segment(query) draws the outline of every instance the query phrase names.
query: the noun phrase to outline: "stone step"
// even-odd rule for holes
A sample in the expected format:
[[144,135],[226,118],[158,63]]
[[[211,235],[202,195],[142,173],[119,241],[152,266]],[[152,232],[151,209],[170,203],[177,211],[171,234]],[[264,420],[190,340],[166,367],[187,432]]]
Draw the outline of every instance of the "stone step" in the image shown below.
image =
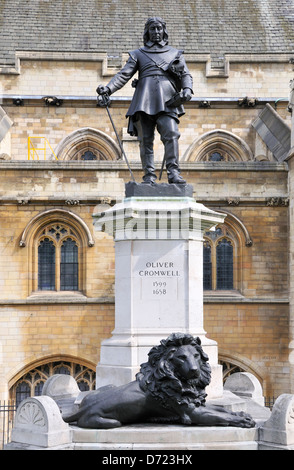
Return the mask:
[[258,450],[258,428],[251,428],[247,429],[243,428],[225,427],[205,427],[170,425],[157,425],[137,424],[111,429],[82,429],[71,425],[73,446],[74,450],[186,450]]

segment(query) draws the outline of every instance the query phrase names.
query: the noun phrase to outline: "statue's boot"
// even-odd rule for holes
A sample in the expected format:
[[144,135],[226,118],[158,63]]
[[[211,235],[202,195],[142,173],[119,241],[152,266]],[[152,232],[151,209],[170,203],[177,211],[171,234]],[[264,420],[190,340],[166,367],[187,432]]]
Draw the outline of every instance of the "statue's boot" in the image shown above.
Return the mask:
[[179,150],[178,139],[171,139],[165,142],[165,156],[166,166],[168,177],[168,182],[176,184],[186,184],[186,182],[183,178],[180,173],[179,165],[178,160],[179,162]]
[[138,138],[140,145],[140,155],[142,167],[144,173],[143,180],[144,183],[154,184],[157,178],[156,176],[154,162],[154,132],[155,126],[152,122],[151,125],[146,121],[143,129],[142,122],[138,121],[136,124],[138,131]]
[[145,183],[149,183],[154,184],[157,178],[155,173],[154,160],[153,147],[151,152],[148,151],[149,149],[145,147],[141,153],[140,157],[141,155],[142,168],[144,172],[143,181]]
[[179,163],[179,142],[180,134],[178,128],[178,124],[176,119],[171,119],[167,116],[163,116],[158,120],[157,124],[161,137],[161,139],[164,145],[164,155],[169,183],[182,184],[187,184],[180,174]]

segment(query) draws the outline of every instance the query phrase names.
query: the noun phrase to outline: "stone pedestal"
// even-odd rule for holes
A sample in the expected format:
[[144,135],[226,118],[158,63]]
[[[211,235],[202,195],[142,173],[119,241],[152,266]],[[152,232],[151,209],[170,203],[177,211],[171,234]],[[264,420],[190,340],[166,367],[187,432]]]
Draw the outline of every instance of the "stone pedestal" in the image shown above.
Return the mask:
[[275,402],[272,412],[271,417],[261,426],[259,434],[259,450],[294,450],[294,395],[290,394],[281,394]]
[[213,370],[212,382],[207,391],[210,398],[222,397],[222,372],[218,362],[217,343],[205,337],[206,333],[203,328],[203,233],[224,220],[224,215],[216,213],[197,203],[191,197],[129,197],[103,213],[94,215],[95,230],[104,231],[113,236],[115,241],[115,328],[111,337],[102,342],[100,361],[97,367],[96,376],[97,388],[109,384],[120,385],[134,380],[141,364],[147,361],[150,349],[173,332],[189,333],[200,338]]
[[12,431],[11,438],[12,443],[6,446],[6,450],[28,449],[63,448],[68,448],[72,441],[70,426],[63,421],[60,411],[55,401],[48,396],[41,396],[28,398],[22,401],[17,410]]

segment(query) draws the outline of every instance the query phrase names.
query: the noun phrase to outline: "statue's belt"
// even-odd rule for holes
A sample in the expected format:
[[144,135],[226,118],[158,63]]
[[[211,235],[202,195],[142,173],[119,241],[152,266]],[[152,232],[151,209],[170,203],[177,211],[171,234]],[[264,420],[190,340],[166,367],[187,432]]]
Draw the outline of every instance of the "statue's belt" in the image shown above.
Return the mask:
[[144,78],[151,77],[160,77],[166,80],[169,80],[169,78],[165,72],[159,70],[155,73],[153,69],[153,71],[149,71],[143,72],[139,74],[139,80]]

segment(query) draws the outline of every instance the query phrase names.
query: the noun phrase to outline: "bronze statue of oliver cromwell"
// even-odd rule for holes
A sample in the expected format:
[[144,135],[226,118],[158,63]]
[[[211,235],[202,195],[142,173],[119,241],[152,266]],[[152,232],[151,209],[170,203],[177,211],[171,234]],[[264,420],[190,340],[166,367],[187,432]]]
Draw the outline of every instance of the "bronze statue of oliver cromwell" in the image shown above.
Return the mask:
[[164,155],[169,183],[184,184],[186,183],[180,174],[179,163],[179,148],[178,141],[180,134],[178,129],[179,117],[185,113],[183,103],[191,99],[193,92],[193,82],[183,56],[183,52],[168,45],[168,36],[165,23],[160,17],[152,17],[146,21],[144,33],[144,47],[129,52],[129,59],[125,65],[110,81],[105,87],[100,85],[97,89],[98,95],[110,95],[124,86],[133,76],[137,71],[139,72],[134,95],[126,116],[129,118],[128,132],[132,135],[137,135],[140,143],[140,156],[144,173],[143,182],[153,184],[156,180],[153,149],[155,129],[157,128],[164,146]]

